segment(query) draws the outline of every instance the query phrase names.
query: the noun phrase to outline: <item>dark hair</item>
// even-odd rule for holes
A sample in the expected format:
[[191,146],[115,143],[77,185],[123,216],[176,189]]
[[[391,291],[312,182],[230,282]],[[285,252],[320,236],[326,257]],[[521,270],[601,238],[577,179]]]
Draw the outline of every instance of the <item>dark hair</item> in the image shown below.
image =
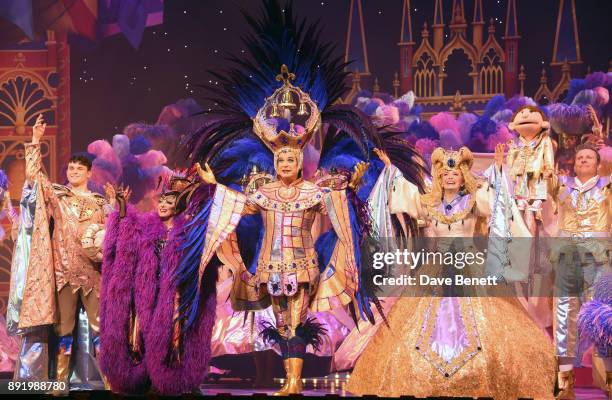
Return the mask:
[[577,146],[576,149],[574,157],[574,162],[576,161],[576,157],[579,151],[584,150],[590,150],[594,152],[595,152],[598,165],[601,161],[601,157],[597,148],[591,144],[587,142],[588,143],[583,143]]
[[68,163],[73,163],[80,164],[86,167],[89,172],[92,168],[92,161],[86,156],[82,154],[73,154],[69,160],[68,159]]

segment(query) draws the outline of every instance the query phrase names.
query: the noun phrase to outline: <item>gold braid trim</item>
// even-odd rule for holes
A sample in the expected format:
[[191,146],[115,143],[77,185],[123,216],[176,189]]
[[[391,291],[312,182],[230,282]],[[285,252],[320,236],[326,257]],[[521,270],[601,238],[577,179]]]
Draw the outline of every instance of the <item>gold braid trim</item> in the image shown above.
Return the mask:
[[434,207],[430,205],[425,206],[429,216],[441,223],[449,225],[455,222],[460,221],[466,218],[466,216],[472,212],[474,208],[476,199],[475,200],[475,196],[471,195],[469,200],[468,205],[463,211],[455,213],[450,216],[446,216]]

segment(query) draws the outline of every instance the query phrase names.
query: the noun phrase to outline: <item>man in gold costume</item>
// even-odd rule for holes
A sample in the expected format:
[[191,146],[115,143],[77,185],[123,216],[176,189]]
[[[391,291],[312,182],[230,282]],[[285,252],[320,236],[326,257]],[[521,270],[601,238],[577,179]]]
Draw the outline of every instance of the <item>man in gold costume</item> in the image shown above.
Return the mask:
[[[610,178],[598,176],[600,157],[596,147],[591,144],[581,144],[576,149],[574,167],[575,177],[566,176],[554,177],[551,193],[556,202],[556,206],[559,217],[559,237],[568,239],[559,239],[552,253],[553,262],[557,263],[556,276],[557,288],[560,292],[554,300],[554,337],[559,366],[558,382],[560,398],[575,398],[573,387],[574,381],[573,365],[580,365],[583,352],[589,344],[582,340],[577,329],[577,319],[582,303],[592,297],[592,286],[603,274],[612,272],[609,259],[611,219],[610,209],[611,203]],[[612,359],[610,354],[598,354],[603,360],[606,370],[606,384],[609,391],[612,386]],[[573,272],[575,265],[579,268],[577,276]]]
[[26,145],[26,178],[30,187],[36,187],[36,196],[31,248],[19,319],[19,330],[53,324],[59,341],[56,357],[55,381],[67,383],[72,345],[79,300],[85,309],[94,338],[94,347],[98,346],[99,320],[98,311],[99,297],[101,250],[106,214],[110,209],[107,200],[102,196],[88,190],[88,180],[91,175],[91,162],[86,156],[74,155],[69,161],[66,174],[69,185],[52,184],[43,170],[40,141],[45,132],[46,124],[40,114],[33,128],[32,142]]

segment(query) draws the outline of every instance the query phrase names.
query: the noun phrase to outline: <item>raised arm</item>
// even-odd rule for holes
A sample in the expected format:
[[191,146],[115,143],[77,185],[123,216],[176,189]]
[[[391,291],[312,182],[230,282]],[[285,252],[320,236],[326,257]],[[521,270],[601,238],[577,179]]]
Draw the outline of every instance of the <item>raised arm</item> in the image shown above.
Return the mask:
[[40,114],[37,119],[33,129],[32,139],[31,143],[26,143],[25,146],[26,174],[26,179],[30,188],[36,180],[38,181],[45,194],[52,190],[50,181],[43,171],[42,164],[42,158],[40,146],[40,140],[44,134],[46,128],[46,124],[43,119],[42,114]]
[[[407,180],[401,174],[400,173],[399,176],[393,179],[388,202],[389,210],[391,214],[407,213],[412,218],[417,219],[422,218],[427,215],[422,206],[418,187]],[[374,151],[384,164],[386,168],[396,168],[391,162],[388,156],[381,149],[374,149]]]

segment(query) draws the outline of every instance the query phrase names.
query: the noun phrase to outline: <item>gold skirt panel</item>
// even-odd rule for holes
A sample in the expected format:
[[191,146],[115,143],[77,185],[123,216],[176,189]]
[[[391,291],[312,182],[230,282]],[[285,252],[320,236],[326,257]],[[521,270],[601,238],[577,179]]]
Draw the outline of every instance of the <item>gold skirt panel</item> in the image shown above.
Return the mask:
[[556,371],[556,361],[553,345],[544,332],[531,320],[517,300],[513,298],[474,297],[469,298],[481,349],[454,373],[447,378],[416,349],[428,309],[432,301],[432,297],[401,297],[388,315],[390,327],[381,326],[357,362],[348,386],[348,392],[359,395],[398,396],[407,395],[419,397],[439,396],[458,397],[492,397],[496,399],[535,398],[552,398]]

